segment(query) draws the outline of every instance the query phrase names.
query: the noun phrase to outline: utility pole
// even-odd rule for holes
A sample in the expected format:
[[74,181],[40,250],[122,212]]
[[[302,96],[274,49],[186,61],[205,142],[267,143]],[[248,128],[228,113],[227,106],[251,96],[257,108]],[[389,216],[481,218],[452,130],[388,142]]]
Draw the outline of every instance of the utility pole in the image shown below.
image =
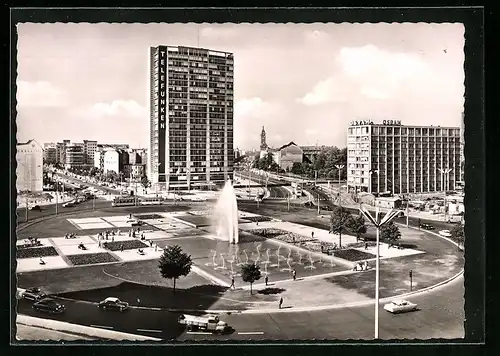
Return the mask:
[[288,200],[287,198],[288,202],[287,200],[288,204],[288,211],[290,211],[290,192],[288,195]]
[[339,190],[339,203],[341,207],[341,169],[342,169],[346,166],[344,165],[336,165],[335,166],[338,170],[339,179],[338,177]]

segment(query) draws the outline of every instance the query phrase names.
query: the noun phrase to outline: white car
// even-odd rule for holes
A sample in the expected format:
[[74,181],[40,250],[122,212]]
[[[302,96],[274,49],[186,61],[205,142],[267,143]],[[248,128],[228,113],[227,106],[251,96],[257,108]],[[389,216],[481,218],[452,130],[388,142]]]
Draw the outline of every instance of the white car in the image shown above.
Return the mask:
[[399,313],[401,313],[413,311],[417,309],[417,304],[404,300],[395,300],[385,305],[384,304],[384,309],[389,312],[394,314]]
[[447,237],[451,237],[451,232],[448,230],[443,230],[439,231],[439,234],[442,236]]

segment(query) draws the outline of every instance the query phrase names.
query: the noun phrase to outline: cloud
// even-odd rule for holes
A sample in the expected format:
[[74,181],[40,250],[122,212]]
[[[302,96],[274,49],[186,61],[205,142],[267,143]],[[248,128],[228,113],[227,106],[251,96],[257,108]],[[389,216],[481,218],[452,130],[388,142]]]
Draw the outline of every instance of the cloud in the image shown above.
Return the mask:
[[306,132],[305,130],[306,135],[314,135],[318,134],[318,131],[315,129],[306,129]]
[[329,36],[328,35],[326,32],[318,30],[314,30],[310,31],[306,31],[304,35],[307,41],[320,41],[328,39]]
[[275,109],[274,105],[268,102],[264,101],[259,97],[254,97],[252,98],[247,98],[241,99],[236,101],[234,105],[235,117],[264,117],[271,114]]
[[45,81],[40,81],[32,82],[19,80],[17,83],[17,89],[16,98],[19,107],[60,107],[68,105],[68,96],[58,88],[49,82]]
[[334,77],[329,78],[319,82],[313,87],[312,91],[297,100],[298,102],[303,104],[307,106],[313,106],[327,103],[332,102],[340,102],[345,101],[349,99],[350,91],[348,87],[344,85],[342,85],[338,79]]
[[97,103],[93,105],[87,110],[86,109],[86,114],[94,118],[111,117],[118,116],[130,118],[147,118],[147,109],[139,104],[133,100],[114,100],[108,103],[104,102]]

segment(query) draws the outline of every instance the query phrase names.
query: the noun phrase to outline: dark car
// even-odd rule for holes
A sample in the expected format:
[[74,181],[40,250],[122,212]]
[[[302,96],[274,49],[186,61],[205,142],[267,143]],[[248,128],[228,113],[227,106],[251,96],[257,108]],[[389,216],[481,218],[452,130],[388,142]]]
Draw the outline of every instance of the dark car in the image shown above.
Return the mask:
[[422,228],[426,230],[433,230],[435,229],[434,226],[430,225],[431,224],[422,223],[421,225],[420,223],[420,228]]
[[313,207],[314,205],[315,204],[311,201],[308,201],[302,204],[305,206],[308,207]]
[[35,302],[40,300],[46,297],[46,294],[42,292],[39,288],[35,287],[36,288],[30,288],[25,290],[22,295],[23,299],[30,300]]
[[30,206],[30,210],[35,211],[41,211],[41,207],[39,205],[35,205],[31,207]]
[[139,220],[133,222],[132,221],[131,226],[141,226],[145,223],[143,221]]
[[33,309],[37,311],[49,313],[54,314],[59,314],[65,311],[65,306],[59,303],[55,300],[51,298],[44,298],[32,304]]
[[108,310],[120,311],[120,312],[124,311],[128,309],[129,305],[127,302],[120,301],[118,298],[114,297],[109,297],[99,303],[98,306],[100,309],[105,311]]
[[334,209],[330,206],[329,206],[325,205],[327,206],[323,206],[320,208],[326,211],[331,211]]

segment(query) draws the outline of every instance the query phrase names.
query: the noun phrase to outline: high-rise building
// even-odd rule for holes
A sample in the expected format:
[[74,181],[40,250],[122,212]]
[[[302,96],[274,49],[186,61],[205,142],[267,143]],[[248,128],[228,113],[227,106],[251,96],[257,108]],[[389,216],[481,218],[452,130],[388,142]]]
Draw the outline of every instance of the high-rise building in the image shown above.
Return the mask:
[[57,153],[56,144],[54,143],[44,143],[43,153],[43,157],[44,163],[50,164],[54,164],[58,161],[57,157]]
[[[375,124],[370,120],[352,121],[347,132],[347,143],[348,155],[347,168],[348,186],[351,191],[364,191],[372,193],[382,193],[389,192],[395,194],[436,192],[446,190],[445,183],[450,191],[457,189],[460,178],[460,127],[422,126],[402,126],[401,121],[391,120],[385,120],[380,124]],[[449,174],[443,174],[440,170],[450,169]]]
[[150,98],[150,143],[148,169],[148,177],[158,190],[167,190],[171,188],[199,187],[208,186],[214,183],[222,185],[226,179],[233,179],[233,103],[234,61],[232,53],[189,47],[159,46],[150,48],[149,55],[150,90],[148,94]]
[[97,149],[97,141],[89,140],[83,140],[83,142],[84,164],[88,166],[93,166],[94,162],[94,156]]
[[66,146],[70,144],[70,140],[63,140],[63,142],[58,142],[56,145],[56,155],[57,161],[56,163],[63,165],[66,163]]
[[31,192],[41,192],[43,189],[43,148],[38,142],[32,139],[24,143],[19,143],[15,146],[17,150],[16,155],[16,161],[17,165],[16,172],[16,188],[18,192],[28,191]]
[[84,148],[84,143],[70,143],[66,146],[65,161],[65,169],[74,168],[81,168],[85,166],[84,159],[85,161]]

